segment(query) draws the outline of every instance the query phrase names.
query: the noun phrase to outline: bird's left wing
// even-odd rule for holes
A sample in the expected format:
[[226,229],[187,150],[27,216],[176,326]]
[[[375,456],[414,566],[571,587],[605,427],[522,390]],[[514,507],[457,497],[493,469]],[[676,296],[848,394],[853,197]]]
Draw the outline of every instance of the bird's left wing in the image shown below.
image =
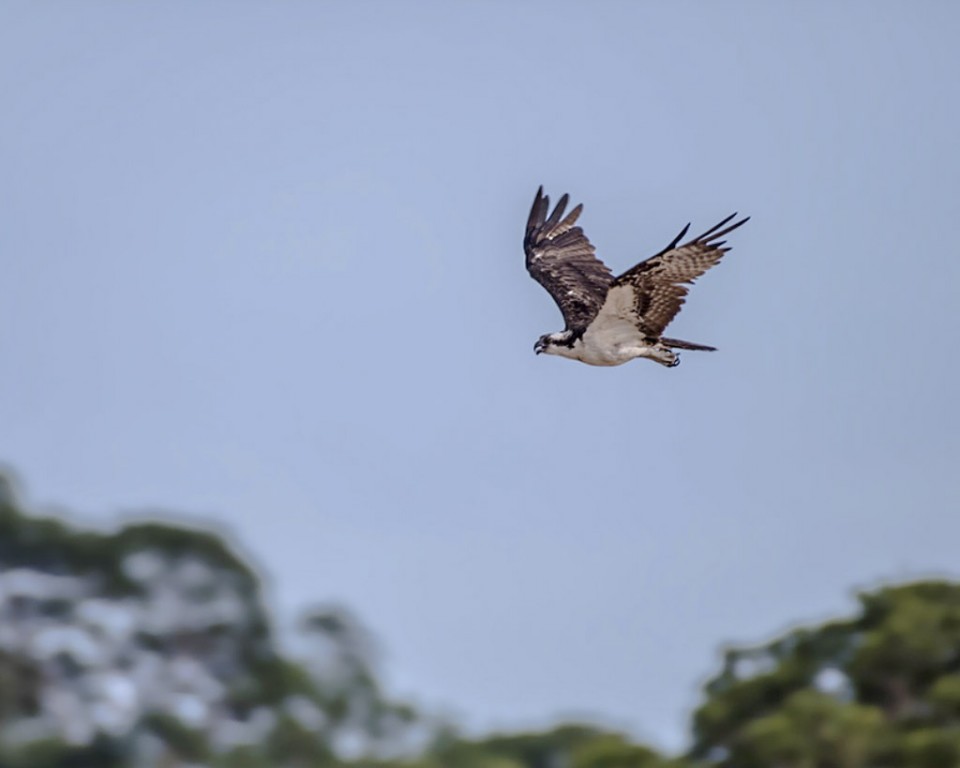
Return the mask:
[[528,218],[524,241],[527,269],[531,276],[548,291],[561,310],[568,330],[582,332],[596,316],[603,304],[614,275],[595,255],[595,249],[576,222],[582,210],[582,205],[578,205],[563,219],[569,195],[564,194],[548,218],[549,197],[544,196],[542,186],[538,191]]
[[729,249],[721,238],[746,223],[749,217],[727,226],[736,217],[735,213],[700,235],[682,245],[678,245],[689,229],[689,223],[664,250],[642,262],[616,278],[610,294],[622,294],[626,288],[632,295],[633,309],[638,327],[644,334],[652,338],[659,338],[666,327],[681,309],[688,291],[687,286],[718,262]]

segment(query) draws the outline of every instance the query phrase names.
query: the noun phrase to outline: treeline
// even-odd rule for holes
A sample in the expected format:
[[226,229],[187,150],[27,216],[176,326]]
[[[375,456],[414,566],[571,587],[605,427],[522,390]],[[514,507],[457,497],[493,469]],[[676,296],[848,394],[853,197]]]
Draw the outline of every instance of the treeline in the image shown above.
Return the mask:
[[308,612],[299,628],[298,657],[281,652],[266,614],[257,574],[215,533],[156,523],[132,524],[112,533],[85,531],[25,510],[9,479],[0,475],[0,768],[288,768],[941,768],[960,766],[960,584],[943,581],[916,582],[863,593],[853,616],[797,630],[760,647],[729,649],[690,721],[690,745],[683,755],[666,756],[619,733],[584,724],[569,724],[545,731],[466,738],[449,723],[386,696],[378,682],[369,632],[344,608],[328,607]]

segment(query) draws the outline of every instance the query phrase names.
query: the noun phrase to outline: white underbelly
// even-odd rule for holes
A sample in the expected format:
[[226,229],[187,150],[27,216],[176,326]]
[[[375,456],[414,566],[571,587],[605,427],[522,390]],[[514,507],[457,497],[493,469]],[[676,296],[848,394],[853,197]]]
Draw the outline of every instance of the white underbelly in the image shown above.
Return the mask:
[[588,364],[598,366],[617,366],[642,356],[648,356],[651,347],[634,327],[615,332],[593,333],[589,329],[571,348],[571,357]]

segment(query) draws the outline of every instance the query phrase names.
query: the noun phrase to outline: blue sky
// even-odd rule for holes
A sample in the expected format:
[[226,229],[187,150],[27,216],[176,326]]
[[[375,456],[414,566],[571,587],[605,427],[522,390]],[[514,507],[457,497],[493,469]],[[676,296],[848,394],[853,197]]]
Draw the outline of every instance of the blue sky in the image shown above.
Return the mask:
[[[265,571],[282,620],[317,601],[345,601],[379,633],[390,688],[431,707],[452,710],[473,728],[535,726],[569,714],[598,716],[669,748],[683,744],[686,717],[724,642],[758,642],[790,624],[850,610],[852,589],[921,574],[958,575],[960,477],[959,255],[950,229],[960,214],[958,5],[943,3],[372,3],[87,3],[4,2],[0,7],[0,356],[0,459],[19,471],[34,506],[75,510],[82,521],[104,525],[159,509],[224,526]],[[670,334],[720,347],[669,370],[645,361],[605,370],[532,354],[535,338],[563,326],[554,304],[524,272],[520,239],[537,185],[586,205],[581,224],[615,272],[659,250],[690,219],[701,231],[735,210],[752,216],[723,264],[700,280]]]

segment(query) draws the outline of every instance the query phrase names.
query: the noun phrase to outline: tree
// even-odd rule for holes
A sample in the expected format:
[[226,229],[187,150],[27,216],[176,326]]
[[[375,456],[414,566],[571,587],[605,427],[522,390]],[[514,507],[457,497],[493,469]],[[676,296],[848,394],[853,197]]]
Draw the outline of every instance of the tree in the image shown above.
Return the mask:
[[691,755],[719,768],[870,768],[874,766],[903,766],[907,768],[943,768],[960,764],[960,585],[938,581],[923,581],[859,595],[860,614],[850,619],[797,630],[763,647],[728,650],[721,673],[706,685],[707,698],[694,715],[694,744]]
[[372,668],[363,626],[345,611],[315,614],[306,622],[305,637],[329,651],[325,665],[316,657],[305,660],[281,653],[270,624],[257,573],[217,533],[153,521],[126,525],[112,534],[77,530],[59,519],[32,516],[23,510],[13,482],[0,475],[0,658],[0,766],[153,766],[200,765],[317,767],[335,764],[337,741],[347,730],[363,750],[395,736],[415,717],[411,709],[385,699]]

